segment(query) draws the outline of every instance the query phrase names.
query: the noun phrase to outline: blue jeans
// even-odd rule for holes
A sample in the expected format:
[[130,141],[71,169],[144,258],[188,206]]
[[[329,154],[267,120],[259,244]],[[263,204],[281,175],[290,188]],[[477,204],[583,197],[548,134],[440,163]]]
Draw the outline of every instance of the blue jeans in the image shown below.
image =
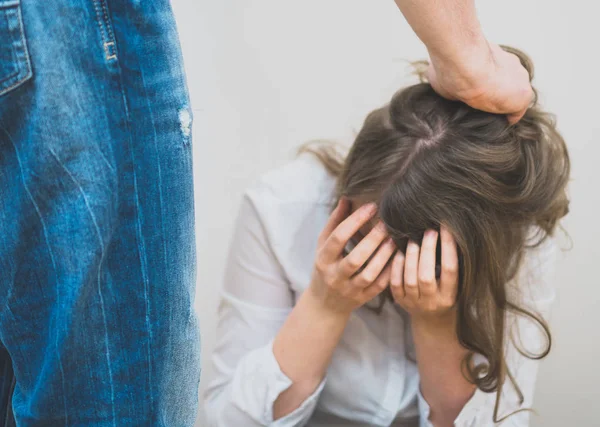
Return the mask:
[[191,426],[195,420],[200,369],[198,324],[193,308],[195,280],[195,249],[191,141],[191,113],[175,23],[168,0],[0,0],[0,425],[41,426]]

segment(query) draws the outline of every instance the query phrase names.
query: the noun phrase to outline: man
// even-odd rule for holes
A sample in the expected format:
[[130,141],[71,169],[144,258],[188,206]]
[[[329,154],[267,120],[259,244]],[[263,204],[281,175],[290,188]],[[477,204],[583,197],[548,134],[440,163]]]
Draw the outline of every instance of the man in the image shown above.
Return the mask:
[[[195,280],[194,224],[191,140],[191,112],[173,16],[168,0],[145,2],[126,0],[55,0],[51,2],[0,0],[0,417],[5,426],[190,426],[195,421],[200,368],[199,341],[193,307]],[[428,75],[439,94],[487,111],[506,114],[513,123],[522,116],[532,96],[527,74],[516,58],[484,40],[472,0],[395,0],[413,28],[427,47],[433,63]]]

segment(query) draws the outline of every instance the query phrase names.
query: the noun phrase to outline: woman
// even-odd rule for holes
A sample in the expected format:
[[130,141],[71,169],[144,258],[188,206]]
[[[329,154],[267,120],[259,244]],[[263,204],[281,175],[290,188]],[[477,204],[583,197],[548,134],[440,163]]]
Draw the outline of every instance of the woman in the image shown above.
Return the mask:
[[[231,250],[219,314],[217,341],[213,359],[216,374],[205,394],[208,423],[217,426],[461,426],[490,426],[506,419],[506,426],[528,426],[538,360],[550,351],[550,333],[544,319],[554,295],[548,284],[555,247],[550,238],[569,207],[565,189],[570,171],[566,145],[547,114],[538,109],[536,99],[521,121],[511,126],[505,117],[477,111],[463,104],[443,99],[426,82],[400,90],[389,104],[369,114],[347,157],[343,160],[331,146],[310,147],[294,162],[269,174],[245,194]],[[518,55],[531,74],[531,65],[523,53],[508,49]]]

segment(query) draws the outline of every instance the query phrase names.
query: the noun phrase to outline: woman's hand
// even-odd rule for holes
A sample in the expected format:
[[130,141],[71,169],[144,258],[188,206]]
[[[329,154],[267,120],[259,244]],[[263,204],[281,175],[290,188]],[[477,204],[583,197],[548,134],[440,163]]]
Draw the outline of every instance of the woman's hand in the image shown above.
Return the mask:
[[309,290],[320,304],[330,312],[347,315],[382,292],[390,284],[391,264],[390,260],[397,248],[389,236],[383,223],[378,223],[347,256],[343,256],[344,249],[351,238],[366,224],[372,219],[377,207],[373,204],[364,205],[348,216],[350,205],[348,200],[342,199],[331,215],[329,221],[319,236],[317,253],[313,275]]
[[413,241],[408,242],[405,255],[398,251],[392,263],[391,284],[392,294],[396,302],[408,312],[413,320],[434,320],[447,319],[454,316],[454,309],[458,286],[458,256],[455,240],[447,229],[443,225],[440,230],[441,244],[441,271],[439,280],[436,276],[436,251],[438,239],[438,232],[434,230],[427,230],[424,235],[421,246]]
[[420,247],[415,241],[408,243],[405,256],[399,253],[394,257],[391,282],[392,293],[397,303],[410,313],[412,334],[420,380],[420,390],[430,409],[428,421],[434,426],[453,426],[456,419],[475,391],[476,386],[465,378],[462,368],[462,364],[468,352],[459,342],[456,325],[457,312],[455,305],[459,279],[459,264],[456,244],[453,237],[446,227],[442,226],[439,234],[441,239],[441,271],[438,279],[436,273],[436,250],[438,239],[438,231],[426,230]]

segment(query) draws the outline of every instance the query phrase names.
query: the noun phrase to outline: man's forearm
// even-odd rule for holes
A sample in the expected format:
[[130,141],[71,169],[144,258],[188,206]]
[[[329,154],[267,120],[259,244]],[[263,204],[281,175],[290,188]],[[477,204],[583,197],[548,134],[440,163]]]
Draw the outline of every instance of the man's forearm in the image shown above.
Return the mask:
[[443,61],[447,64],[457,68],[466,63],[468,59],[475,56],[485,60],[483,53],[488,49],[486,40],[483,34],[476,12],[474,0],[394,0],[417,35],[426,46],[433,60]]

